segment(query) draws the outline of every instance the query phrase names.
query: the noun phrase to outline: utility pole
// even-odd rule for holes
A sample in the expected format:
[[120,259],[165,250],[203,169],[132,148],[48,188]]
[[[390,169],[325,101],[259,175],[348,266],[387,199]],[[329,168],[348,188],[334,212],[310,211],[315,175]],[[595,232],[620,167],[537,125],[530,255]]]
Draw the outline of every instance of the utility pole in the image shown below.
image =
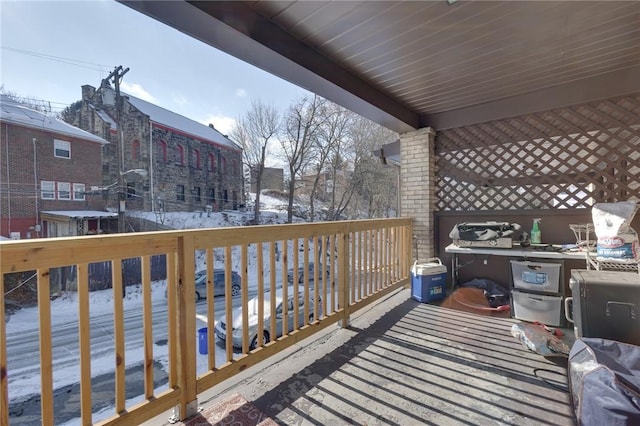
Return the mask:
[[120,92],[120,83],[125,74],[129,71],[129,67],[123,70],[123,66],[118,66],[102,81],[109,84],[113,78],[115,89],[115,102],[117,133],[116,152],[118,163],[118,233],[125,233],[126,189],[124,175],[124,152],[123,141],[124,139],[122,122],[122,111],[123,101]]

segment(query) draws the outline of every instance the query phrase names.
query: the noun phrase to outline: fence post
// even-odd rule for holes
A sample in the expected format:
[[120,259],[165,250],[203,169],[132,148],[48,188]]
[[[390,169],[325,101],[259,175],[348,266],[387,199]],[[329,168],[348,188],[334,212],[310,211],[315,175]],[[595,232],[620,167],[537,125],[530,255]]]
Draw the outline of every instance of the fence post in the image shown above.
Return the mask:
[[343,233],[338,235],[338,291],[339,295],[338,300],[338,310],[342,309],[342,319],[340,323],[340,327],[345,328],[350,325],[349,292],[350,294],[349,259],[348,241],[349,237],[348,226]]
[[196,415],[198,406],[196,376],[197,372],[196,363],[196,341],[195,296],[195,243],[192,233],[178,237],[177,269],[178,273],[178,288],[177,313],[176,313],[179,350],[177,355],[178,359],[178,383],[182,391],[180,401],[178,417],[182,420]]

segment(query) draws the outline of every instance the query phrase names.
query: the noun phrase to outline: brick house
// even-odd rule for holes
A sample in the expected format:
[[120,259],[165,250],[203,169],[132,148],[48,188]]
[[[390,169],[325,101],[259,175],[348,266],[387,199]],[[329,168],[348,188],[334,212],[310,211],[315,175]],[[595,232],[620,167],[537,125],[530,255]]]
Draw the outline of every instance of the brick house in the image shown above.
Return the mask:
[[[123,172],[140,168],[148,172],[145,177],[129,172],[124,177],[127,209],[159,212],[166,211],[185,211],[237,209],[244,203],[243,196],[242,149],[211,125],[207,126],[130,95],[122,94],[122,142]],[[77,116],[77,124],[81,128],[111,141],[104,149],[102,167],[104,186],[118,180],[118,163],[116,109],[103,101],[103,92],[85,84],[82,88],[82,104]],[[104,200],[107,206],[116,207],[117,196],[113,190]]]
[[[99,197],[87,196],[85,192],[92,186],[102,185],[101,162],[101,149],[109,143],[104,139],[37,111],[2,94],[0,105],[0,153],[0,235],[17,239],[50,236],[42,216],[44,211],[54,213],[62,211],[84,212],[75,214],[74,225],[78,224],[85,233],[101,231],[97,221],[83,216],[100,216],[102,203]],[[78,235],[75,228],[69,232],[65,231],[62,235]]]

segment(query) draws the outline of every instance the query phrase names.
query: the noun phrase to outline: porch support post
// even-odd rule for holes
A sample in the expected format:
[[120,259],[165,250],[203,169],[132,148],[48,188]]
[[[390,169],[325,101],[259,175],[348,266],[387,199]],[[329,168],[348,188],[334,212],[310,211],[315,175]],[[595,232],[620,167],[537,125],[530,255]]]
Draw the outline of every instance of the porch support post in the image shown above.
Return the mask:
[[400,135],[401,159],[401,186],[400,190],[401,204],[401,213],[403,217],[410,217],[414,218],[413,225],[412,245],[413,249],[412,260],[424,260],[434,256],[435,251],[434,242],[434,214],[436,201],[435,188],[435,131],[430,128],[424,128]]

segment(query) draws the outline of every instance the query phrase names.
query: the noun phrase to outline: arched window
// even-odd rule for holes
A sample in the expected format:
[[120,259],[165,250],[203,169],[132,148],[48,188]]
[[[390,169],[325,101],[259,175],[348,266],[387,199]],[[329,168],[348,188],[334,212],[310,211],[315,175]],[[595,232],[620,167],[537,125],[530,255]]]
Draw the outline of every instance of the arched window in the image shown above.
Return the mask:
[[207,166],[208,170],[209,171],[213,172],[215,169],[215,158],[214,154],[208,154]]
[[177,145],[176,147],[176,152],[175,150],[176,159],[175,157],[176,164],[183,166],[184,164],[184,148],[182,145]]
[[162,160],[165,163],[169,162],[168,161],[167,145],[166,141],[160,141],[160,148]]
[[223,174],[226,173],[227,169],[226,171],[226,158],[224,157],[222,157],[222,164],[221,169],[223,170],[221,170]]
[[199,150],[195,149],[193,149],[192,152],[192,166],[198,169],[200,168],[200,154]]
[[131,160],[139,160],[140,158],[140,143],[137,139],[132,142],[131,151]]

